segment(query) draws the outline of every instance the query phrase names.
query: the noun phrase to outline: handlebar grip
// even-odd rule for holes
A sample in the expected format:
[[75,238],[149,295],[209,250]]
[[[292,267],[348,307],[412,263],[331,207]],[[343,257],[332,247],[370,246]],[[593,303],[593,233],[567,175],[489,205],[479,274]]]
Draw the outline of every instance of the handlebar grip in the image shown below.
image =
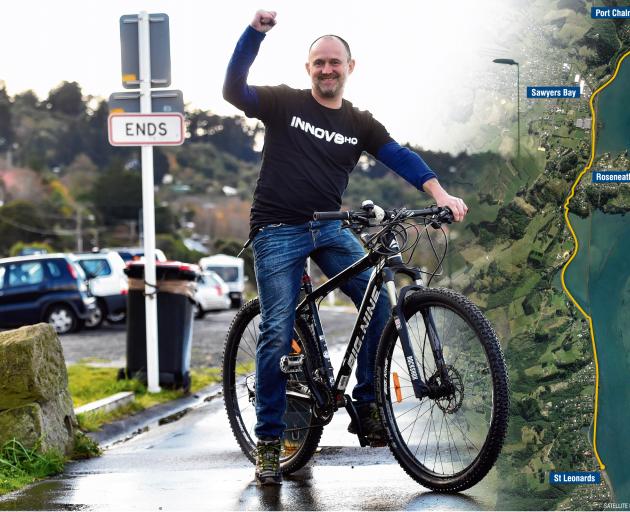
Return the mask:
[[440,216],[444,221],[450,224],[450,223],[454,222],[454,215],[452,211],[449,207],[443,207]]
[[314,212],[313,219],[316,220],[349,220],[350,216],[348,211],[339,211],[337,212]]

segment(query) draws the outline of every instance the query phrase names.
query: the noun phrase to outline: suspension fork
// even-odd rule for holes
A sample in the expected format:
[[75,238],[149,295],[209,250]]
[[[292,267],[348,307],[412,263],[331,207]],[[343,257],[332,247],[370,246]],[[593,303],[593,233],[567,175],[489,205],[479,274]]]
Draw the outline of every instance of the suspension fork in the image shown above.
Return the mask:
[[384,286],[387,291],[392,308],[391,312],[398,335],[402,345],[403,353],[416,398],[420,399],[429,394],[429,390],[426,384],[421,378],[418,363],[410,342],[409,333],[402,309],[404,298],[410,287],[406,287],[401,290],[397,298],[394,280],[394,272],[389,268],[383,268],[383,278]]
[[[432,393],[421,377],[418,362],[413,350],[406,321],[403,310],[403,306],[406,295],[410,292],[425,290],[420,274],[415,270],[402,265],[402,261],[393,260],[391,265],[383,269],[384,282],[392,307],[392,315],[398,334],[416,398],[420,399]],[[426,308],[421,311],[427,335],[436,366],[443,382],[448,382],[449,378],[443,356],[442,345],[431,311]],[[416,284],[403,287],[397,297],[394,276],[397,271],[403,273],[415,280]]]
[[431,312],[428,308],[422,310],[422,314],[433,355],[436,366],[441,375],[442,382],[446,382],[449,379],[446,366],[443,355],[442,344]]
[[384,246],[393,252],[387,259],[386,265],[382,271],[384,287],[387,291],[391,307],[391,314],[401,342],[403,353],[416,398],[420,399],[429,394],[429,388],[420,375],[417,359],[413,351],[406,322],[402,308],[406,294],[412,289],[421,289],[421,284],[403,287],[397,297],[394,277],[397,272],[405,273],[417,283],[421,283],[421,275],[416,271],[405,266],[399,252],[400,247],[395,235],[391,232],[385,235]]

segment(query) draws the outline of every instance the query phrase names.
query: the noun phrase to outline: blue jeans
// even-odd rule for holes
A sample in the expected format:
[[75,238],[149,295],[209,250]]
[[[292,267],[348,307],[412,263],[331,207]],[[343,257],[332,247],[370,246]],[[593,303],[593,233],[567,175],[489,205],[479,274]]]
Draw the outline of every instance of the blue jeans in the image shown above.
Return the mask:
[[[312,221],[301,225],[289,225],[283,224],[266,226],[255,235],[253,242],[256,277],[261,308],[260,332],[256,354],[256,407],[257,421],[255,432],[258,438],[281,437],[286,426],[283,421],[286,405],[286,385],[287,377],[280,369],[279,362],[282,356],[289,354],[297,304],[305,262],[309,254],[328,278],[334,276],[366,254],[360,243],[348,229],[341,229],[341,221]],[[375,401],[374,378],[375,356],[381,333],[389,316],[389,301],[384,290],[380,295],[357,360],[357,385],[353,391],[353,400],[362,403]],[[372,270],[367,270],[345,283],[341,288],[359,308]]]

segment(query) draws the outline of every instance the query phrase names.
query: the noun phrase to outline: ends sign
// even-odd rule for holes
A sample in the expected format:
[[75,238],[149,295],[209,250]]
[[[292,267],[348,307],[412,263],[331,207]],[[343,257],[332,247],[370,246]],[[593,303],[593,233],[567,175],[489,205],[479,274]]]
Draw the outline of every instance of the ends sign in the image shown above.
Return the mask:
[[162,113],[140,114],[120,113],[122,114],[110,114],[108,126],[109,143],[114,146],[136,146],[151,145],[162,146],[183,144],[185,138],[184,117],[179,113]]

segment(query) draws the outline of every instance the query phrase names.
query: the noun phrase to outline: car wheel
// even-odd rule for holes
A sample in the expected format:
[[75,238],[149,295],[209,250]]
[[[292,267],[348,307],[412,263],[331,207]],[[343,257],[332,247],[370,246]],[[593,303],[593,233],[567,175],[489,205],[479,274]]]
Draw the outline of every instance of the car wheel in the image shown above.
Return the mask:
[[85,322],[85,327],[89,329],[95,329],[100,326],[104,320],[106,315],[105,306],[101,302],[97,302],[96,308],[92,314]]
[[46,315],[45,321],[51,325],[58,334],[65,334],[73,331],[78,326],[78,320],[76,315],[70,306],[63,304],[58,304],[51,307],[48,311]]
[[109,322],[113,324],[121,324],[125,322],[126,320],[126,312],[124,311],[120,311],[122,312],[108,314],[107,318],[108,322]]
[[204,310],[199,303],[195,302],[193,306],[193,312],[194,318],[198,319],[202,319],[205,315],[206,312]]

